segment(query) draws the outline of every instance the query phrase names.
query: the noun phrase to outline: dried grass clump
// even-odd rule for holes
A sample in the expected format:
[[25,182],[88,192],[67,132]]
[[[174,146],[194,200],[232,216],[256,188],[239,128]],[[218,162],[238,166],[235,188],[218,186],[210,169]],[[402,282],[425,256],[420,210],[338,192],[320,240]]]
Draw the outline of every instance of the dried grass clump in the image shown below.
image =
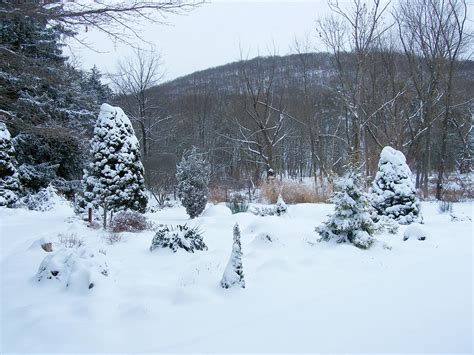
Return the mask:
[[60,245],[61,244],[67,248],[78,248],[85,245],[83,239],[79,238],[75,233],[69,234],[62,234],[62,233],[58,235],[58,240]]
[[279,195],[281,195],[284,201],[289,204],[306,203],[319,203],[326,202],[330,196],[332,190],[328,188],[324,189],[320,188],[316,190],[313,183],[310,184],[287,181],[277,182],[268,183],[266,182],[261,185],[260,198],[260,202],[267,203],[276,203]]
[[213,203],[216,204],[222,202],[227,202],[227,198],[226,189],[221,187],[216,186],[211,188],[210,188],[209,192],[208,201]]

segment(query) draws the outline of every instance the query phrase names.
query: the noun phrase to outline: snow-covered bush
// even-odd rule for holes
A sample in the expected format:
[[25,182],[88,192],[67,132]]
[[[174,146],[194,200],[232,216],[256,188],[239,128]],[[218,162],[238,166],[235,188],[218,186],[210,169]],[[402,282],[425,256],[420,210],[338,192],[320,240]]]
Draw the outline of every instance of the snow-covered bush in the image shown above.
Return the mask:
[[351,243],[360,248],[366,249],[375,241],[372,236],[376,229],[374,222],[371,215],[372,211],[368,197],[363,190],[360,175],[351,169],[347,174],[336,183],[335,190],[330,200],[335,206],[335,212],[320,226],[316,227],[316,232],[320,234],[320,240],[327,241],[334,240],[338,243]]
[[272,206],[265,206],[261,207],[255,206],[251,208],[251,212],[256,215],[264,217],[265,216],[281,216],[287,213],[287,206],[283,199],[281,195],[280,194],[278,198],[276,204]]
[[109,226],[110,230],[114,233],[129,232],[137,233],[152,228],[152,223],[142,214],[138,212],[132,211],[121,211],[114,215],[112,220]]
[[59,282],[68,288],[72,288],[78,290],[85,290],[93,288],[98,280],[104,276],[108,276],[108,267],[103,254],[96,254],[84,247],[79,248],[65,248],[48,254],[41,263],[36,276],[37,280],[41,282],[52,280]]
[[131,210],[141,212],[145,212],[147,201],[144,182],[144,169],[140,159],[140,147],[132,126],[128,118],[120,108],[102,104],[99,116],[95,126],[91,150],[92,160],[83,177],[84,191],[83,207],[91,202],[95,208],[101,207],[113,212],[124,210]]
[[56,190],[53,186],[49,185],[48,187],[40,189],[37,193],[30,193],[25,196],[21,199],[21,203],[31,210],[40,211],[48,211],[54,208],[57,200],[61,198],[57,195]]
[[399,228],[399,224],[394,220],[387,216],[382,215],[382,216],[376,215],[378,216],[373,216],[374,223],[375,227],[374,229],[375,233],[380,233],[384,231],[386,231],[390,233],[391,234],[395,234],[397,233]]
[[415,186],[412,179],[412,175],[410,169],[406,163],[405,157],[403,153],[388,146],[381,151],[378,170],[370,190],[372,203],[378,215],[384,215],[396,220],[401,224],[409,224],[415,222],[422,222],[420,210],[420,204],[416,194]]
[[275,208],[275,214],[278,216],[280,216],[287,213],[287,206],[283,199],[281,195],[279,195]]
[[245,282],[243,270],[241,245],[239,224],[235,224],[233,228],[233,243],[232,250],[230,258],[223,275],[221,282],[221,287],[226,289],[233,287],[238,287],[245,288]]
[[191,152],[186,156],[183,157],[180,163],[177,167],[176,177],[178,182],[178,192],[181,198],[182,205],[186,208],[187,214],[192,218],[199,216],[204,211],[208,198],[209,189],[208,188],[210,177],[210,165],[200,156],[194,147]]
[[186,225],[178,225],[175,227],[171,227],[165,226],[159,229],[153,238],[150,248],[150,252],[158,248],[168,248],[175,252],[179,249],[183,249],[189,252],[193,252],[196,250],[207,250],[207,247],[204,242],[201,232],[196,228],[191,228]]
[[108,233],[103,237],[106,243],[110,245],[112,245],[122,240],[122,235],[118,233],[110,232],[112,233]]
[[12,207],[19,199],[20,187],[19,175],[16,168],[15,151],[12,143],[10,134],[4,122],[0,122],[0,206]]

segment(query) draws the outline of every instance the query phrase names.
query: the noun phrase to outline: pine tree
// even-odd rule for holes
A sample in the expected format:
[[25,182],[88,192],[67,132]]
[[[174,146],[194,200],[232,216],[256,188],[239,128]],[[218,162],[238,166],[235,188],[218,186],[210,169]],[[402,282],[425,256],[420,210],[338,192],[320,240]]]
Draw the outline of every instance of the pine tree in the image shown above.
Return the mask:
[[235,286],[245,288],[245,282],[243,270],[241,245],[239,224],[235,223],[233,230],[233,245],[231,255],[221,281],[221,287],[227,289]]
[[191,152],[186,156],[183,157],[180,163],[177,167],[176,177],[178,182],[178,191],[181,197],[182,204],[186,209],[187,214],[192,218],[199,216],[204,211],[208,198],[208,186],[210,178],[210,166],[206,161],[202,159],[194,147]]
[[11,136],[4,122],[0,122],[0,206],[11,206],[17,201],[19,197],[18,195],[20,191],[20,183],[16,167],[16,163],[14,155],[15,153],[11,140]]
[[92,161],[86,171],[83,179],[84,187],[84,204],[92,203],[95,208],[101,207],[111,212],[116,212],[122,210],[132,210],[144,213],[147,203],[144,182],[144,170],[140,158],[140,150],[138,141],[128,118],[120,108],[103,104],[95,127],[91,150]]
[[372,204],[379,216],[387,216],[397,221],[401,224],[409,224],[413,222],[421,222],[422,218],[420,212],[420,204],[416,194],[415,186],[412,179],[412,175],[410,169],[406,163],[405,157],[403,153],[388,146],[381,151],[378,170],[370,190],[372,202]]
[[348,173],[336,183],[336,189],[331,198],[330,201],[335,204],[335,211],[323,225],[316,228],[316,232],[320,233],[321,239],[325,241],[334,240],[338,243],[351,243],[360,248],[366,249],[372,244],[374,240],[372,236],[376,227],[371,217],[372,211],[369,199],[363,189],[360,176],[354,169],[350,168]]
[[281,195],[281,193],[278,197],[277,202],[275,208],[275,214],[278,216],[280,216],[287,213],[287,206]]

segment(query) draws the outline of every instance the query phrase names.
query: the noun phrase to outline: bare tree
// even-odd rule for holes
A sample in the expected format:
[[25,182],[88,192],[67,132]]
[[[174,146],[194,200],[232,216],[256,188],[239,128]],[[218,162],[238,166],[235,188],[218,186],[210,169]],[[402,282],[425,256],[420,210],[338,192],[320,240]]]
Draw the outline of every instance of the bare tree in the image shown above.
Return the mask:
[[205,4],[206,0],[135,0],[131,1],[119,0],[92,0],[88,1],[72,0],[50,0],[46,1],[20,0],[7,0],[2,2],[0,10],[0,17],[19,16],[28,16],[45,20],[52,23],[61,25],[65,34],[73,35],[84,30],[95,29],[108,35],[115,40],[128,43],[132,37],[141,38],[137,29],[145,22],[166,23],[166,16],[172,14],[180,14],[191,10],[197,6]]
[[425,146],[423,155],[422,180],[424,195],[428,196],[428,177],[432,169],[432,133],[434,124],[442,119],[441,151],[438,169],[438,173],[436,193],[437,198],[441,198],[443,176],[445,171],[446,143],[449,126],[452,119],[451,114],[453,83],[453,78],[457,62],[465,40],[464,27],[466,19],[467,9],[466,1],[460,0],[419,0],[411,1],[405,0],[400,5],[395,14],[399,30],[400,39],[407,58],[412,82],[418,97],[419,104],[413,115],[420,123],[418,130],[412,131],[411,147],[417,147],[418,140],[424,138]]
[[[329,0],[328,4],[334,15],[318,21],[318,32],[323,42],[334,55],[335,67],[339,82],[337,93],[348,113],[346,125],[347,139],[351,161],[356,164],[360,164],[362,151],[365,141],[366,126],[379,108],[375,108],[373,112],[368,112],[364,90],[367,78],[367,71],[370,64],[369,56],[379,39],[390,26],[384,24],[383,17],[387,10],[389,2],[382,4],[381,0],[373,0],[369,5],[363,0],[353,0],[351,8],[344,8],[338,0]],[[347,53],[355,55],[355,66],[347,62]]]

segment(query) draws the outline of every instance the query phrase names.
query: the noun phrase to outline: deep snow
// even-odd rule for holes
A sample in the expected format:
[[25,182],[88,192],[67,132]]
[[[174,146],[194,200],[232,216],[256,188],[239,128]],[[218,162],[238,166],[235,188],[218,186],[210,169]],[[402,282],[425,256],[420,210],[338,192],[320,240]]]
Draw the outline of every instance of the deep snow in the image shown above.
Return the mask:
[[[47,212],[0,208],[1,238],[1,352],[343,352],[473,352],[472,303],[472,221],[451,222],[450,214],[439,214],[436,203],[423,203],[425,242],[412,238],[404,242],[402,237],[407,226],[401,226],[396,235],[383,234],[369,250],[360,250],[351,245],[318,242],[314,227],[320,224],[332,210],[332,205],[312,204],[290,205],[287,215],[262,217],[247,213],[232,215],[221,205],[208,207],[203,216],[190,221],[182,208],[169,208],[148,216],[157,223],[199,225],[209,250],[191,253],[162,250],[148,251],[154,232],[124,233],[123,240],[113,245],[106,244],[103,231],[90,229],[82,222],[72,217],[72,209],[64,203]],[[47,253],[40,248],[41,240],[57,242],[59,233],[76,233],[92,251],[105,250],[109,276],[98,279],[94,287],[81,292],[67,288],[59,282],[38,282],[35,276]],[[232,227],[237,221],[240,225],[246,288],[223,290],[219,284],[232,248]],[[472,216],[472,203],[456,203],[454,213]],[[273,244],[261,236],[271,235]]]

